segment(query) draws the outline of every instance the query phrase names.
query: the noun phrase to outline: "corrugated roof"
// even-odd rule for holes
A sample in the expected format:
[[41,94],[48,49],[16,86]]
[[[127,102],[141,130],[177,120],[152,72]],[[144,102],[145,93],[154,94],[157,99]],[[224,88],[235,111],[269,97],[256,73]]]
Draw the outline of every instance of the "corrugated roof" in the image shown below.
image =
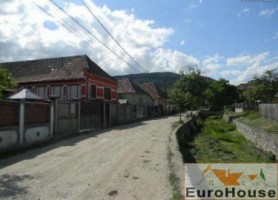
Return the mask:
[[116,80],[108,74],[103,70],[86,55],[79,55],[75,56],[52,58],[42,59],[12,62],[2,63],[1,66],[9,70],[13,77],[17,83],[32,82],[52,81],[59,80],[65,80],[82,79],[84,78],[83,71],[84,68],[88,68],[91,73],[104,77],[108,79]]

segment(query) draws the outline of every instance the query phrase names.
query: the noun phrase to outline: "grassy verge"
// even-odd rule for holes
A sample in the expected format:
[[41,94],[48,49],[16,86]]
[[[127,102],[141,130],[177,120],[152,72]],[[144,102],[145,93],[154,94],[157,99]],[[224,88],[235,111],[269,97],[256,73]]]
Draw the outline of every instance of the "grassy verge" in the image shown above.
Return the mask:
[[248,125],[259,128],[266,131],[270,133],[277,134],[278,134],[278,125],[277,121],[273,121],[273,120],[266,119],[260,116],[260,114],[256,111],[250,111],[248,112],[247,112],[239,118],[237,119],[240,121]]
[[203,127],[201,131],[192,141],[188,141],[185,147],[182,148],[182,153],[184,154],[185,162],[195,162],[200,163],[213,162],[222,163],[220,162],[241,163],[273,162],[273,158],[272,154],[266,154],[259,150],[250,142],[245,139],[236,129],[235,125],[226,122],[218,117],[210,117],[203,121]]
[[169,181],[171,186],[172,186],[172,199],[175,200],[181,200],[182,198],[182,196],[179,187],[179,180],[174,170],[173,164],[172,161],[173,154],[169,146],[168,145],[167,154],[168,163],[170,171],[168,178]]
[[168,179],[170,184],[172,188],[172,200],[182,200],[183,198],[180,189],[179,185],[179,181],[180,181],[176,173],[174,168],[173,157],[174,155],[170,147],[170,144],[172,140],[171,137],[171,135],[175,129],[176,129],[182,124],[184,124],[181,122],[176,122],[172,124],[172,131],[170,135],[168,137],[167,154],[167,159],[169,168],[169,172]]

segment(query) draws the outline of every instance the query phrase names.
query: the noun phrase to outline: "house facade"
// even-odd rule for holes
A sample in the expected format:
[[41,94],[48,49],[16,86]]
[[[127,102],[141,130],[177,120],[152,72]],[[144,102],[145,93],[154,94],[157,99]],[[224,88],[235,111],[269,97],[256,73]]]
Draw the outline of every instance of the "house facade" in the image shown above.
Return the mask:
[[153,101],[149,94],[138,86],[138,85],[133,82],[129,79],[128,78],[118,79],[118,86],[117,90],[119,102],[124,102],[127,104],[142,106],[153,106]]
[[154,106],[158,106],[162,107],[164,112],[167,112],[168,108],[168,98],[166,93],[161,90],[158,86],[153,83],[149,82],[151,83],[146,83],[140,84],[140,87],[150,95],[153,100],[154,104]]
[[80,99],[83,101],[99,101],[116,102],[117,98],[117,81],[102,69],[87,56],[84,55],[75,56],[43,59],[1,63],[1,66],[7,69],[11,73],[14,80],[20,88],[27,88],[32,90],[42,98],[48,100],[52,95],[62,100]]

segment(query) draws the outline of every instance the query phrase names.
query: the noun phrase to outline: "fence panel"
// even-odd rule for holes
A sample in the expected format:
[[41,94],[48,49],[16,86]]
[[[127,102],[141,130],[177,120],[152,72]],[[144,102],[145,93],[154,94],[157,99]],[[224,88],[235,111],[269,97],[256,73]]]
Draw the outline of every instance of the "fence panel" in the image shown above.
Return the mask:
[[7,101],[0,101],[0,127],[8,126],[12,126],[19,125],[19,102]]
[[269,119],[278,121],[278,104],[260,104],[259,107],[259,111],[262,117]]
[[56,133],[56,137],[61,135],[75,133],[78,131],[78,102],[74,101],[58,101],[58,105],[57,115],[58,113],[56,125],[57,127]]
[[110,104],[110,110],[111,124],[112,126],[117,124],[118,122],[118,104]]
[[42,124],[49,123],[50,119],[50,104],[48,103],[29,102],[25,102],[25,123],[26,125],[33,124]]
[[80,129],[83,130],[97,128],[101,128],[103,125],[103,103],[97,102],[83,102],[81,103],[80,118]]
[[125,122],[125,105],[120,105],[119,103],[118,108],[118,114],[117,112],[118,116],[118,123],[121,123]]

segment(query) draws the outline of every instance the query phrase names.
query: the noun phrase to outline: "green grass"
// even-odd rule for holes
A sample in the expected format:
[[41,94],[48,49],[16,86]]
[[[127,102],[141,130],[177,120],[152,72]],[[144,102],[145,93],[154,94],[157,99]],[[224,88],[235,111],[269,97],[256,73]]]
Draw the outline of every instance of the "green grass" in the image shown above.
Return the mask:
[[251,126],[259,128],[266,131],[270,133],[277,134],[278,134],[278,122],[272,120],[266,119],[260,116],[260,114],[256,111],[249,111],[244,115],[237,119],[241,122]]
[[187,147],[183,148],[183,152],[185,160],[185,162],[192,162],[202,163],[211,162],[222,163],[220,162],[240,163],[273,162],[273,158],[271,154],[269,155],[262,152],[255,147],[255,145],[245,139],[236,129],[235,125],[226,122],[222,119],[214,117],[208,117],[203,123],[203,128],[200,133],[196,135],[195,139],[187,144]]
[[[168,179],[170,184],[172,188],[172,200],[181,200],[183,199],[179,188],[179,179],[176,174],[174,169],[173,164],[172,157],[173,159],[173,154],[168,144],[167,151],[167,156],[168,164],[170,172],[168,176]],[[169,136],[169,140],[170,142],[170,138]]]

